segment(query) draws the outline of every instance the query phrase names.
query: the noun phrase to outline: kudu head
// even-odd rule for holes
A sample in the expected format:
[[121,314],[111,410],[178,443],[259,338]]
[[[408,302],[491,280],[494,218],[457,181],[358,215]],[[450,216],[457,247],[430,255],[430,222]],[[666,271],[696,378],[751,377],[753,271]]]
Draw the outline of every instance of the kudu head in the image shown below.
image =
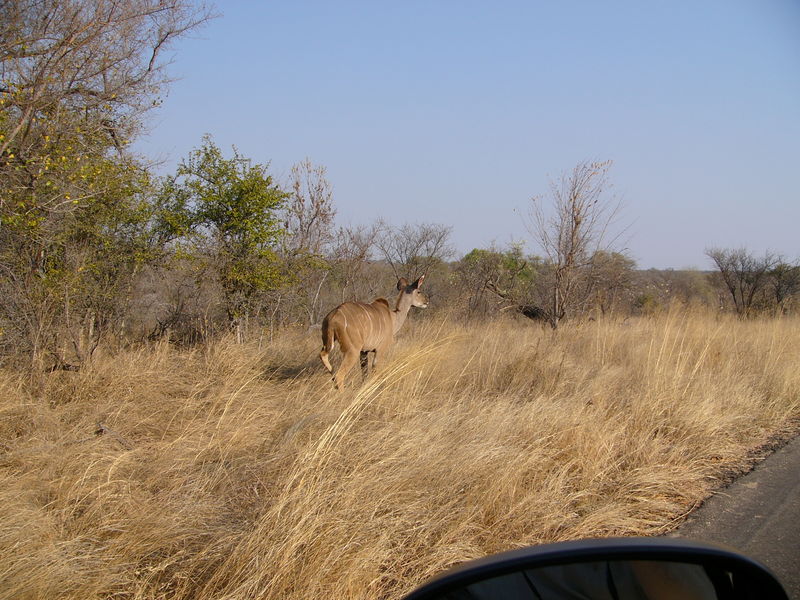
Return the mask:
[[398,307],[403,305],[414,306],[420,308],[427,308],[428,304],[428,300],[424,293],[419,290],[424,280],[425,275],[421,275],[417,280],[410,284],[405,278],[400,278],[397,285],[397,289],[401,292],[400,298],[398,300]]

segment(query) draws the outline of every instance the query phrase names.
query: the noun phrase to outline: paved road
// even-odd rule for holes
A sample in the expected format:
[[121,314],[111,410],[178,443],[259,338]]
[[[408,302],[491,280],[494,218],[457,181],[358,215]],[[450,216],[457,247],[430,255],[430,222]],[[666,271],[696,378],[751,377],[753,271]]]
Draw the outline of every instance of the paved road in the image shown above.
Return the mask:
[[800,436],[761,463],[753,470],[707,500],[671,537],[679,537],[722,544],[734,548],[767,566],[781,580],[791,600],[800,600]]

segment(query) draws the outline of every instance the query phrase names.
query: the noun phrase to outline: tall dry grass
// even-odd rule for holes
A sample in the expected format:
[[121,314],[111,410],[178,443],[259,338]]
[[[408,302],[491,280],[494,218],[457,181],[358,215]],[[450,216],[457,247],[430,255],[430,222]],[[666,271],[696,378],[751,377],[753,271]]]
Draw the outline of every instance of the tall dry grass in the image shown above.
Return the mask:
[[337,394],[317,360],[317,334],[287,334],[263,349],[224,341],[188,352],[163,344],[101,357],[80,373],[55,373],[35,387],[12,373],[0,373],[0,598],[397,598],[425,578],[458,561],[518,546],[577,537],[666,532],[726,477],[748,465],[753,449],[800,418],[800,319],[738,321],[731,318],[674,311],[660,317],[627,322],[603,321],[564,327],[556,333],[525,323],[491,323],[470,329],[438,320],[412,321],[385,367],[362,385]]

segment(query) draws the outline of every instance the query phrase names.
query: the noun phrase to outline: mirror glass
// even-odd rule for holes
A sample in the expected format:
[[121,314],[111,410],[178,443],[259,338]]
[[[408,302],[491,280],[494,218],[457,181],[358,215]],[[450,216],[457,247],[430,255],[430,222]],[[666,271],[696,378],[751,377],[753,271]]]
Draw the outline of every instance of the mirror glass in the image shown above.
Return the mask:
[[734,592],[735,579],[733,573],[713,566],[669,561],[610,560],[602,561],[570,563],[522,570],[472,583],[440,594],[441,600],[677,600],[712,600],[738,597]]

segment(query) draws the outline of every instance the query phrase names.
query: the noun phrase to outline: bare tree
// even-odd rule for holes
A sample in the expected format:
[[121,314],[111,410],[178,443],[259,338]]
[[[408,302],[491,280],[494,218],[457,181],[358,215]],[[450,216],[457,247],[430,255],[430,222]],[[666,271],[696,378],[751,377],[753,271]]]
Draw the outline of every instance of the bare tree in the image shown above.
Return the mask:
[[379,222],[375,244],[380,254],[391,267],[396,277],[406,277],[410,280],[414,280],[430,271],[433,267],[438,265],[452,256],[453,251],[449,243],[449,238],[453,228],[438,224],[405,224],[398,227],[394,227],[384,222]]
[[770,272],[770,282],[775,309],[779,313],[786,312],[788,301],[800,292],[800,265],[787,263],[784,258],[779,258]]
[[769,252],[765,253],[763,257],[757,258],[744,247],[736,249],[711,248],[706,250],[706,254],[714,263],[718,270],[723,283],[730,295],[737,313],[742,316],[749,316],[753,311],[758,294],[767,286],[769,272],[778,262],[775,256]]
[[175,40],[211,17],[210,9],[185,0],[130,0],[123,2],[108,0],[58,0],[47,2],[36,0],[1,0],[0,12],[3,16],[0,28],[0,59],[2,63],[0,86],[10,125],[0,144],[0,154],[13,149],[21,160],[30,160],[42,142],[42,128],[50,128],[52,133],[62,133],[52,125],[72,125],[77,112],[95,118],[82,121],[84,133],[102,136],[118,147],[122,147],[141,123],[141,114],[157,105],[156,95],[168,81],[163,55]]
[[282,252],[290,284],[284,292],[290,300],[284,305],[302,313],[302,317],[309,324],[317,323],[321,318],[322,302],[322,291],[331,273],[332,264],[330,256],[334,239],[334,220],[336,212],[333,202],[333,188],[326,176],[325,166],[316,166],[307,158],[292,168],[289,183],[289,197],[284,212],[286,234],[283,239]]
[[588,291],[596,307],[604,315],[614,311],[618,302],[633,286],[633,277],[636,264],[634,260],[624,254],[616,252],[607,252],[602,250],[595,253],[591,261],[590,276],[585,279],[589,287]]
[[620,203],[606,197],[609,186],[608,177],[611,161],[599,162],[581,162],[569,173],[562,175],[558,181],[550,183],[550,211],[546,210],[542,197],[534,197],[526,225],[531,234],[541,247],[552,270],[552,280],[549,286],[550,298],[548,312],[551,326],[555,329],[563,318],[586,298],[579,297],[579,278],[592,264],[592,257],[600,250],[609,250],[616,238],[609,239],[609,229],[618,215]]
[[290,195],[285,210],[287,235],[283,238],[289,252],[316,255],[322,255],[334,239],[333,223],[336,213],[333,201],[333,189],[326,177],[326,167],[316,166],[307,158],[292,167],[289,185]]
[[370,279],[364,277],[371,261],[377,226],[373,226],[345,227],[340,228],[336,236],[336,243],[331,254],[334,275],[340,291],[340,296],[337,303],[374,296],[378,291],[379,287],[371,283]]

